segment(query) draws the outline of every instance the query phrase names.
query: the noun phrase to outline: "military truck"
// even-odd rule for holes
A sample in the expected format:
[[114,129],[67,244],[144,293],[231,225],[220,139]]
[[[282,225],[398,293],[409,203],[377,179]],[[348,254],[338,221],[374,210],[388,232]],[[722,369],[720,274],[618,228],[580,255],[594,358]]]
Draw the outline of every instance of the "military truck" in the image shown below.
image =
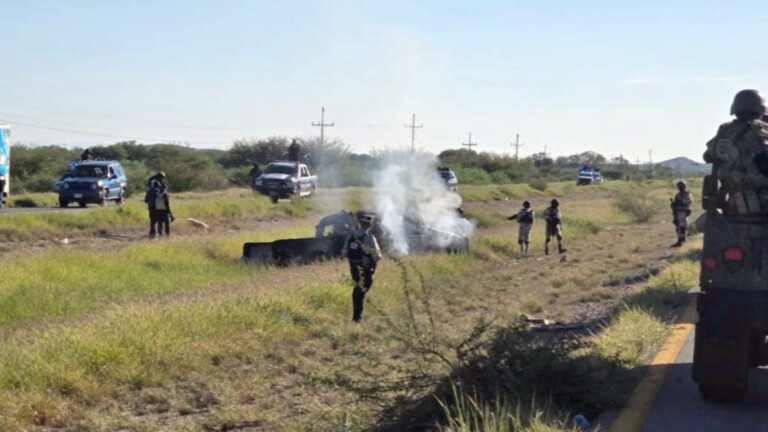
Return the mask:
[[[743,399],[747,391],[747,379],[749,368],[768,364],[768,215],[757,212],[736,214],[727,207],[743,194],[735,193],[729,198],[714,174],[716,167],[712,174],[705,178],[702,195],[702,204],[706,212],[700,279],[701,290],[697,298],[698,322],[696,326],[693,371],[693,378],[697,382],[702,397],[712,402],[734,402]],[[747,196],[744,202],[755,204],[759,198],[755,195],[754,200]],[[755,193],[746,190],[747,195]]]

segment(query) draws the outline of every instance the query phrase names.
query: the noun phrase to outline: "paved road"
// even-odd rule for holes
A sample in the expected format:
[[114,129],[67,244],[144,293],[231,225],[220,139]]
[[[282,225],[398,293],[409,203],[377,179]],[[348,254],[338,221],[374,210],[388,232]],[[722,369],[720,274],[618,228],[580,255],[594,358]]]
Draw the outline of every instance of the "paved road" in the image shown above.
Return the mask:
[[685,342],[673,365],[672,365],[651,409],[646,418],[641,431],[646,432],[663,432],[672,431],[677,432],[700,431],[737,432],[768,431],[768,369],[764,368],[751,371],[749,393],[744,402],[740,404],[713,404],[704,402],[699,395],[697,387],[691,377],[694,340],[694,332],[691,332]]

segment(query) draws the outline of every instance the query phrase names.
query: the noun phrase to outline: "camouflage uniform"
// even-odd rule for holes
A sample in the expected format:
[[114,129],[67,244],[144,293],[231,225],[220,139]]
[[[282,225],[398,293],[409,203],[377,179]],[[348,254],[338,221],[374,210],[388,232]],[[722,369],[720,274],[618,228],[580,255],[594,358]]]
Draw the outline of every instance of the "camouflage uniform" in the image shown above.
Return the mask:
[[552,205],[543,211],[542,216],[546,221],[545,254],[549,255],[549,244],[552,237],[556,238],[558,245],[558,250],[560,254],[566,252],[562,245],[562,220],[558,200],[553,199],[551,203]]
[[716,174],[721,186],[719,193],[719,206],[726,214],[743,215],[768,213],[768,160],[766,153],[768,142],[768,123],[758,119],[747,120],[738,119],[720,126],[716,136],[707,143],[707,150],[704,154],[704,160],[715,165]]
[[534,212],[530,207],[530,203],[526,201],[523,208],[516,214],[508,218],[510,220],[515,220],[519,223],[518,238],[518,244],[520,245],[522,254],[527,255],[528,251],[528,247],[530,240],[530,234],[534,220]]
[[691,193],[683,187],[675,196],[671,204],[671,208],[673,213],[673,223],[676,228],[678,242],[673,246],[677,247],[681,246],[686,240],[688,224],[688,217],[691,213],[690,209],[693,202],[693,198]]
[[372,286],[372,277],[375,272],[378,261],[381,259],[381,252],[376,239],[369,229],[360,228],[351,233],[346,240],[342,253],[348,257],[351,275],[355,285],[353,289],[353,321],[357,322],[360,321],[363,310],[365,296]]

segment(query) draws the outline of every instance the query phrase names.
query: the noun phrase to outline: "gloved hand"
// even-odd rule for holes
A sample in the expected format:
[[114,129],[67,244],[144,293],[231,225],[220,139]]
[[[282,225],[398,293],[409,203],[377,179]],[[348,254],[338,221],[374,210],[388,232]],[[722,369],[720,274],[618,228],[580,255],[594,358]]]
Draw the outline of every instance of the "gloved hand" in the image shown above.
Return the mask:
[[173,216],[172,214],[170,215],[171,221],[172,222],[176,221],[175,220],[174,214]]

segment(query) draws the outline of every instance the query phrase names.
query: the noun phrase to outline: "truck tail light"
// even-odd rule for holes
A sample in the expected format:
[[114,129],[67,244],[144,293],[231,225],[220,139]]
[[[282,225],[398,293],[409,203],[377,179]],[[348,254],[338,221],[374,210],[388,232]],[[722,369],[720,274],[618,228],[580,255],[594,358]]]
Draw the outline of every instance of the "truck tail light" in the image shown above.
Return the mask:
[[731,246],[725,250],[723,254],[725,268],[726,267],[729,271],[734,272],[738,270],[743,266],[744,254],[743,250],[735,246]]

